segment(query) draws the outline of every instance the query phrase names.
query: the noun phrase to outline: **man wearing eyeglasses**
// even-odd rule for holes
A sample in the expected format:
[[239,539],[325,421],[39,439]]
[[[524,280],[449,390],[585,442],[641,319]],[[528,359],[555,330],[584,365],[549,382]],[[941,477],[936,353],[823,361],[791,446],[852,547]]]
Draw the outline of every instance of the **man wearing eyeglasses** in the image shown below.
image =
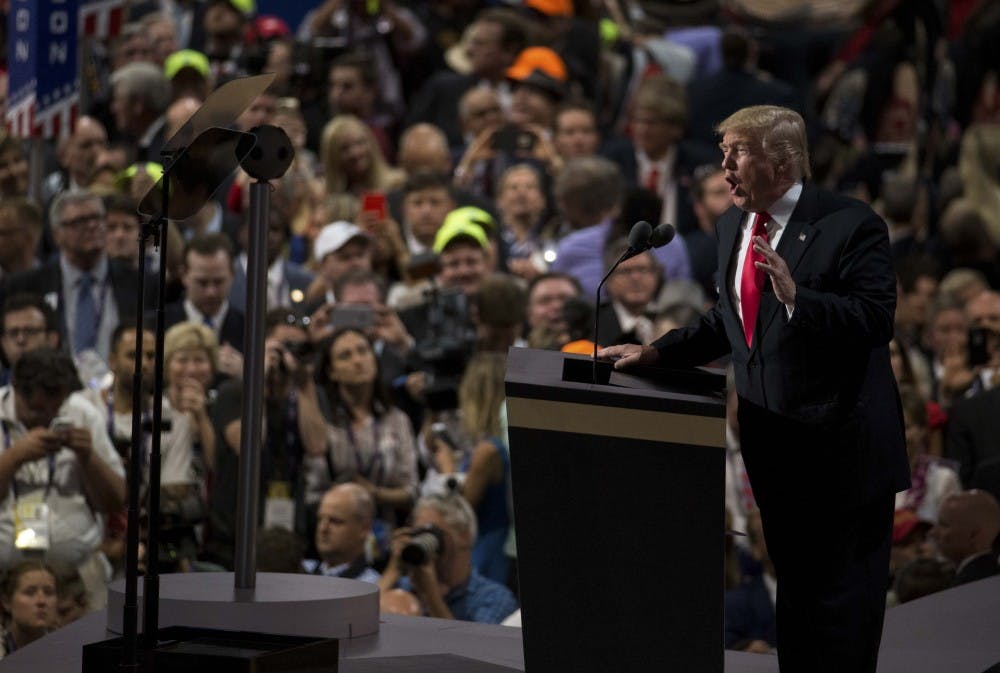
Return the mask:
[[[648,308],[663,280],[662,270],[651,252],[647,251],[620,264],[605,286],[607,298],[599,307],[599,330],[596,341],[602,346],[631,343],[643,345],[651,342],[655,337],[652,318],[648,313]],[[609,269],[629,246],[627,240],[619,239],[611,243],[605,250],[605,261]]]
[[39,267],[15,274],[5,283],[3,297],[22,292],[40,293],[58,314],[60,334],[74,357],[91,350],[107,361],[112,333],[121,320],[132,319],[135,311],[137,284],[134,271],[121,261],[109,259],[106,250],[106,229],[104,205],[100,197],[89,192],[63,192],[56,197],[50,209],[50,220],[54,239],[59,251],[56,257]]
[[8,298],[0,311],[0,341],[5,367],[0,373],[0,385],[7,385],[10,381],[10,374],[15,364],[24,353],[43,347],[55,349],[59,347],[58,321],[55,312],[46,304],[41,296],[28,294],[18,294]]

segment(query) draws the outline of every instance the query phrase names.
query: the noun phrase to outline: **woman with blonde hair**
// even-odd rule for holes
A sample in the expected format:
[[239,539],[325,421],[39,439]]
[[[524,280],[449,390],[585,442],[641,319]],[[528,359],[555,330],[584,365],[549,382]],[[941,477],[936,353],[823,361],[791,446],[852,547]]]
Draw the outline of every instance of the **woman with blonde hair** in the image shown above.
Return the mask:
[[457,461],[453,448],[439,436],[433,436],[434,459],[438,470],[443,474],[458,474],[461,493],[476,513],[478,533],[472,553],[472,563],[479,573],[501,583],[507,583],[510,565],[503,549],[512,519],[508,499],[510,467],[509,453],[505,441],[504,402],[504,374],[506,366],[506,354],[496,352],[479,352],[471,359],[466,368],[458,389],[459,410],[463,429],[472,442],[472,448]]
[[323,129],[321,140],[321,154],[327,195],[345,192],[359,195],[366,191],[387,191],[400,186],[406,177],[401,170],[391,167],[379,147],[372,131],[358,118],[352,115],[336,115]]
[[179,413],[184,413],[189,416],[196,430],[195,459],[200,465],[194,466],[198,475],[203,478],[214,464],[215,452],[215,433],[208,412],[208,408],[214,396],[213,384],[217,371],[219,347],[215,333],[206,326],[191,322],[182,322],[170,328],[164,336],[164,376],[166,387],[165,393],[172,407]]

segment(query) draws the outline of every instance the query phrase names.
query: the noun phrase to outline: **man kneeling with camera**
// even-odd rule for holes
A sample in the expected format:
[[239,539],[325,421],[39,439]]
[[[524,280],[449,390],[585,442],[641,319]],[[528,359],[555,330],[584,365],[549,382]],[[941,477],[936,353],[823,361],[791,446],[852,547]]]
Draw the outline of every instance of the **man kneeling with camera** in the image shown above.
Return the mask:
[[412,527],[398,529],[394,535],[390,560],[379,582],[380,591],[384,594],[397,587],[413,592],[421,601],[427,616],[485,623],[499,623],[517,608],[516,598],[505,586],[481,576],[472,566],[471,555],[476,536],[476,517],[468,503],[458,495],[433,495],[421,498],[414,507]]

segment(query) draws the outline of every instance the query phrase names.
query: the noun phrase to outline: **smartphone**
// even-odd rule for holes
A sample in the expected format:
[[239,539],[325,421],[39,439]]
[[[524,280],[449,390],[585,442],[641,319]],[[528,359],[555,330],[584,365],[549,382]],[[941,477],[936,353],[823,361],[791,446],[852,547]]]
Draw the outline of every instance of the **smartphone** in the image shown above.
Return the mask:
[[968,333],[967,352],[967,362],[969,367],[972,368],[983,365],[989,362],[990,356],[987,342],[989,335],[989,331],[985,328],[971,328]]
[[522,129],[515,125],[505,125],[496,131],[492,137],[491,142],[491,146],[495,151],[508,153],[512,154],[517,153],[529,152],[534,148],[536,140],[535,135],[529,131]]
[[366,329],[372,327],[375,321],[374,309],[370,306],[365,304],[337,304],[331,312],[330,324],[333,328],[338,329],[346,328],[361,329]]
[[386,220],[388,212],[385,192],[375,191],[364,192],[362,196],[361,211],[365,213],[371,213],[379,220]]
[[61,441],[66,441],[73,427],[72,422],[67,419],[57,417],[50,423],[50,430],[59,437]]

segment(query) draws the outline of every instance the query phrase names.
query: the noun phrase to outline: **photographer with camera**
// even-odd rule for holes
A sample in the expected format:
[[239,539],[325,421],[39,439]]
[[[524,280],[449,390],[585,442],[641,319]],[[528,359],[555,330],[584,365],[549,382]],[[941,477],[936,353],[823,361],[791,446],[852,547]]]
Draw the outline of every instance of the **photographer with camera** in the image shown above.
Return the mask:
[[472,551],[477,535],[476,517],[468,503],[457,495],[432,495],[420,499],[413,510],[412,527],[397,530],[393,537],[391,558],[378,584],[383,595],[397,587],[414,592],[421,601],[428,616],[439,618],[498,624],[517,608],[517,600],[506,587],[481,575],[472,565]]
[[0,432],[3,449],[0,456],[0,530],[0,569],[9,568],[24,556],[40,556],[49,561],[63,561],[76,567],[88,591],[88,605],[97,610],[106,604],[106,562],[99,550],[102,536],[101,514],[118,510],[125,502],[126,488],[124,468],[105,431],[99,412],[81,396],[71,394],[81,386],[71,357],[64,352],[41,348],[24,353],[14,367],[12,385],[0,388]]
[[[290,314],[287,308],[277,308],[268,312],[265,319],[264,399],[256,403],[263,403],[265,426],[261,458],[260,500],[264,504],[260,524],[285,528],[311,539],[312,529],[309,524],[309,513],[304,505],[303,466],[304,456],[310,447],[322,447],[325,442],[326,425],[321,413],[319,397],[312,379],[311,350],[305,328],[298,317]],[[205,547],[206,558],[227,568],[232,568],[234,546],[237,479],[230,477],[238,472],[243,398],[241,382],[228,382],[220,388],[217,400],[212,409],[212,416],[217,435],[213,482],[209,492],[211,536]]]

